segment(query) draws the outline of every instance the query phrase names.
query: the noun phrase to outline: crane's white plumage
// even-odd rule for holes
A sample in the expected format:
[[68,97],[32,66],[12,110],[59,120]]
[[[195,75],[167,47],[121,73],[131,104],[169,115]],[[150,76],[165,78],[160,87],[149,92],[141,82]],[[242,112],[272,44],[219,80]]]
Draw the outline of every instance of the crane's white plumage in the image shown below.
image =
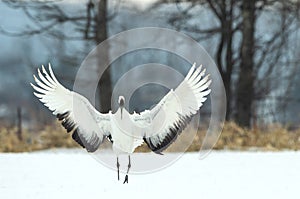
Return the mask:
[[175,90],[170,90],[168,94],[150,111],[146,111],[141,113],[140,117],[136,116],[136,121],[141,121],[141,117],[148,121],[142,124],[153,130],[145,133],[144,140],[152,151],[159,153],[168,147],[177,137],[180,132],[185,128],[188,123],[192,118],[198,111],[203,104],[206,99],[206,97],[210,92],[209,86],[211,82],[208,75],[201,79],[205,73],[205,69],[201,71],[202,66],[196,68],[194,64],[185,78]]
[[35,91],[34,94],[47,107],[56,115],[68,132],[74,130],[72,137],[82,146],[86,148],[90,152],[97,150],[102,141],[105,136],[109,136],[110,128],[110,123],[109,125],[110,117],[108,114],[101,114],[91,105],[87,99],[75,92],[69,90],[62,86],[55,77],[50,65],[49,64],[49,68],[50,76],[42,65],[42,69],[43,75],[38,68],[38,75],[40,80],[34,75],[34,79],[38,86],[31,84]]
[[[38,68],[38,75],[39,79],[34,75],[36,85],[32,84],[31,85],[35,91],[34,94],[57,117],[68,132],[73,131],[72,138],[88,151],[92,152],[96,151],[106,136],[113,144],[114,151],[118,154],[122,152],[129,153],[133,153],[135,148],[145,142],[152,151],[159,154],[169,146],[173,142],[186,126],[194,115],[198,112],[200,108],[206,100],[206,96],[210,93],[209,87],[211,83],[209,75],[204,76],[206,69],[202,70],[202,66],[196,68],[194,63],[185,78],[175,90],[171,89],[166,96],[161,99],[159,103],[150,110],[146,110],[138,114],[137,113],[131,114],[124,108],[125,98],[121,95],[118,101],[120,106],[116,113],[111,113],[103,114],[97,111],[89,102],[86,98],[75,92],[69,90],[62,86],[56,78],[49,63],[49,74],[42,65],[42,73]],[[128,181],[127,175],[124,182]],[[129,171],[130,163],[127,167]]]

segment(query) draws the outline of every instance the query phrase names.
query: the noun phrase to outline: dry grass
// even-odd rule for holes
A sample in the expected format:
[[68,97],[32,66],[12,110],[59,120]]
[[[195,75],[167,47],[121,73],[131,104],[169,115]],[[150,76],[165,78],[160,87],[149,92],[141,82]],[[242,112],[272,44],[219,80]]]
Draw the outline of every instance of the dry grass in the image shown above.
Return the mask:
[[[222,133],[214,148],[218,150],[224,149],[237,150],[247,150],[251,149],[264,150],[300,150],[300,129],[290,131],[279,125],[272,125],[266,128],[244,129],[232,122],[227,122],[225,125]],[[23,135],[23,139],[19,140],[16,134],[17,128],[0,128],[0,152],[15,152],[32,151],[53,148],[60,148],[62,147],[67,148],[80,147],[71,137],[71,134],[66,133],[64,129],[57,124],[51,126],[47,126],[43,129],[35,132],[31,132],[24,130]],[[205,134],[205,130],[200,130],[195,136],[187,131],[182,133],[177,140],[167,151],[173,152],[185,150],[190,151],[198,151],[200,148]],[[145,144],[136,150],[142,152],[148,152],[150,151]],[[191,135],[194,139],[191,144]],[[110,143],[105,145],[110,146]]]
[[[227,122],[224,126],[222,133],[214,147],[215,150],[259,150],[269,151],[288,150],[300,150],[300,129],[290,131],[286,128],[278,124],[274,124],[264,128],[260,128],[250,129],[240,127],[236,123],[232,122]],[[187,149],[187,151],[199,151],[201,147],[203,141],[206,134],[206,130],[200,130],[195,136],[192,142]],[[184,134],[188,132],[183,132],[183,134],[179,136],[179,139],[169,148],[166,150],[171,152],[182,151],[181,145],[178,144],[178,140],[182,143],[187,143],[192,139]],[[138,151],[148,151],[148,149],[144,146]]]
[[220,138],[216,144],[215,149],[222,149],[227,148],[225,149],[240,150],[247,150],[250,148],[256,148],[264,150],[283,150],[287,149],[294,150],[300,150],[300,129],[295,129],[297,130],[290,131],[286,128],[278,124],[274,124],[264,128],[260,128],[248,129],[242,128],[232,122],[228,122],[224,127],[223,131]]
[[23,139],[19,140],[16,134],[17,130],[16,128],[10,128],[12,129],[4,128],[0,129],[0,152],[23,152],[40,150],[52,148],[61,148],[59,147],[69,148],[78,147],[77,143],[73,141],[70,134],[67,134],[64,129],[56,125],[51,126],[47,126],[42,130],[35,132],[29,132],[26,130],[24,130],[22,135]]

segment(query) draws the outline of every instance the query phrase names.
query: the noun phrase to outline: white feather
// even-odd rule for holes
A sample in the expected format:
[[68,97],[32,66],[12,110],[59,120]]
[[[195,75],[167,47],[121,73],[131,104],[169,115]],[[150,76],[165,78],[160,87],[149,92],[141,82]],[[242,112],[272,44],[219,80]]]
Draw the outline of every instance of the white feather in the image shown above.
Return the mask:
[[151,149],[159,148],[160,153],[162,144],[168,146],[172,142],[166,138],[173,136],[171,131],[180,129],[185,127],[186,119],[197,113],[205,101],[207,96],[210,92],[209,88],[211,81],[209,75],[202,78],[205,74],[206,69],[202,69],[202,64],[197,68],[194,62],[185,78],[175,90],[171,89],[166,96],[163,97],[159,103],[150,110],[146,110],[137,115],[137,113],[129,114],[127,110],[123,110],[122,116],[119,108],[115,114],[110,112],[106,114],[99,113],[89,102],[86,98],[77,93],[67,89],[59,83],[54,74],[50,64],[49,65],[49,73],[42,65],[42,73],[38,68],[38,78],[34,75],[34,80],[38,86],[31,84],[35,91],[34,94],[38,99],[56,115],[63,116],[62,121],[66,129],[70,130],[67,123],[70,122],[80,137],[81,141],[92,151],[96,150],[103,140],[104,136],[111,136],[113,143],[113,149],[118,153],[123,152],[128,153],[132,153],[136,147],[140,146],[143,142],[143,137]]

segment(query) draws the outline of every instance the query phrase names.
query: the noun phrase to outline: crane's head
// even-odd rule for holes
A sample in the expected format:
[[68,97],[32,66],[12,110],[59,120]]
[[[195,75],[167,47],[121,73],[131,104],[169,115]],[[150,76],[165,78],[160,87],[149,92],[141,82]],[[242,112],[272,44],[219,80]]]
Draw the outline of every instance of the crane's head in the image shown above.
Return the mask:
[[121,110],[121,118],[122,120],[123,109],[125,105],[125,97],[123,96],[119,96],[118,102],[120,110]]

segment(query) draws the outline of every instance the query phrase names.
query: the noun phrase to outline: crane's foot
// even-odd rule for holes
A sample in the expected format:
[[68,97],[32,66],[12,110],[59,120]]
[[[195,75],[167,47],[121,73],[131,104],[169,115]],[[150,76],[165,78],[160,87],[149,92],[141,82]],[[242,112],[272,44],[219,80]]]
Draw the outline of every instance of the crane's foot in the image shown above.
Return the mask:
[[128,175],[126,173],[125,179],[123,183],[123,184],[128,183]]

